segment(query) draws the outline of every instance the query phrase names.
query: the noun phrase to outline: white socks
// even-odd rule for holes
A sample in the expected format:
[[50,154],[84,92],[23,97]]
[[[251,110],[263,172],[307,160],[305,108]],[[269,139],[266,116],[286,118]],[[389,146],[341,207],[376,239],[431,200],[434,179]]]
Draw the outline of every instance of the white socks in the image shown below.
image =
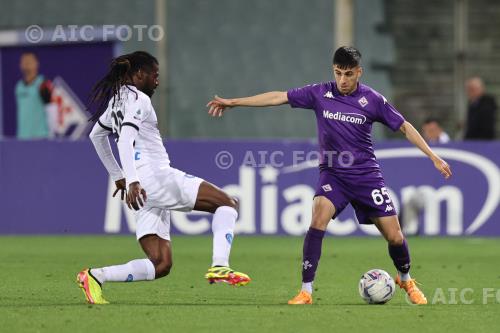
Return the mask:
[[400,277],[401,281],[407,281],[411,280],[411,278],[409,272],[407,273],[403,273],[398,271],[398,273]]
[[304,291],[309,292],[307,293],[312,294],[312,288],[313,282],[308,282],[306,283],[304,282],[303,281],[301,290]]
[[109,282],[127,282],[149,280],[155,280],[155,268],[152,262],[148,259],[136,259],[125,264],[91,269],[90,272],[100,283]]
[[[238,214],[234,208],[227,206],[221,206],[215,212],[212,223],[213,239],[213,257],[212,266],[229,266],[229,258],[235,224]],[[155,268],[152,262],[148,259],[136,259],[125,264],[91,269],[91,273],[100,283],[109,282],[125,282],[151,280],[155,280]]]
[[234,208],[227,206],[220,206],[215,212],[212,223],[213,241],[213,251],[212,266],[229,266],[229,258],[235,224],[238,214]]

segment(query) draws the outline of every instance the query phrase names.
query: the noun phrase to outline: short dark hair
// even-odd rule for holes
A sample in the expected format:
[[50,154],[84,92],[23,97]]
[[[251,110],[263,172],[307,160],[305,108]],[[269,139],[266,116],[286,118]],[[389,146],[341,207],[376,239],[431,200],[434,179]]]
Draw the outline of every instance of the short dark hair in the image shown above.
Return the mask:
[[333,65],[337,65],[342,69],[346,69],[355,67],[359,65],[361,60],[361,55],[360,51],[353,47],[343,46],[335,51],[333,58]]
[[21,57],[26,56],[31,56],[37,59],[38,59],[37,55],[35,53],[30,51],[26,51],[27,52],[23,52],[21,55]]
[[440,125],[440,121],[437,118],[433,117],[427,117],[426,119],[425,117],[423,124],[426,125],[434,122],[438,124],[439,125]]

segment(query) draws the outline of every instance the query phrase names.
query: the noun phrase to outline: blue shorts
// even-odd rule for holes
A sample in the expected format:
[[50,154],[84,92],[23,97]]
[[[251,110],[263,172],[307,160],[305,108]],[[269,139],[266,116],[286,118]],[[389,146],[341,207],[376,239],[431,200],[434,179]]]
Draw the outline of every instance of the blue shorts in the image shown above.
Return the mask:
[[315,196],[323,196],[329,199],[335,207],[335,214],[332,219],[338,216],[345,208],[350,203],[354,209],[358,220],[360,224],[373,224],[371,218],[375,217],[392,216],[397,215],[394,205],[387,191],[384,180],[381,173],[377,171],[362,175],[336,175],[330,170],[321,170]]

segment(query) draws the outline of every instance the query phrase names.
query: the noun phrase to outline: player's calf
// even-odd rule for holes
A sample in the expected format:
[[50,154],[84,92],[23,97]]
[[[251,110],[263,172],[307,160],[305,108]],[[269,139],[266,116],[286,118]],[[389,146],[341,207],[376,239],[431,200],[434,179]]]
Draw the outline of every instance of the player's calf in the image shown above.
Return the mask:
[[400,245],[391,245],[389,242],[388,248],[389,254],[392,260],[394,265],[398,271],[401,275],[403,280],[409,279],[409,275],[407,278],[406,276],[409,272],[411,263],[410,254],[408,246],[406,239],[403,239]]

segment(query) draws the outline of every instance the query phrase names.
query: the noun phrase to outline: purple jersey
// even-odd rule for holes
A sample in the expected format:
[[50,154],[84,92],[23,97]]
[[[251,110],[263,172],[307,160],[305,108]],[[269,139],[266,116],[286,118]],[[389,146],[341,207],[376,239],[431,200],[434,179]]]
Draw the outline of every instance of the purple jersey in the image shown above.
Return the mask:
[[310,85],[300,88],[292,89],[287,92],[289,105],[294,108],[313,109],[316,115],[321,158],[320,169],[330,169],[336,173],[363,174],[380,170],[378,163],[375,158],[371,135],[372,124],[377,121],[383,123],[394,131],[398,130],[404,122],[403,116],[380,94],[366,85],[358,84],[358,88],[351,94],[346,96],[340,94],[334,81]]

